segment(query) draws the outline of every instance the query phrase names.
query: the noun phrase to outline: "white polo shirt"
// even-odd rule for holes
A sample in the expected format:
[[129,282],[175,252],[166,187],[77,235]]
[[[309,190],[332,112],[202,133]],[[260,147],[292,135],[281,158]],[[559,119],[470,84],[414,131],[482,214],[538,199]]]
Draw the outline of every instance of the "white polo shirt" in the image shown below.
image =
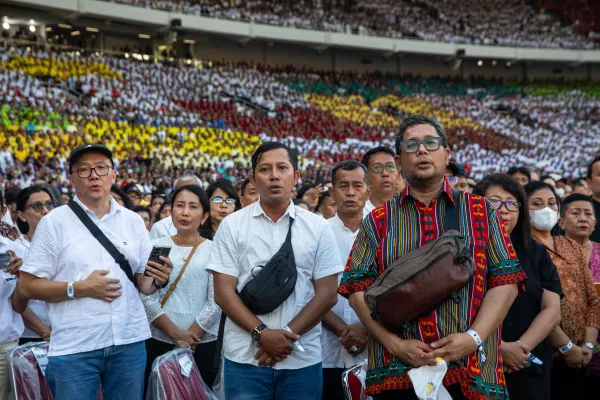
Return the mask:
[[[142,341],[150,337],[149,323],[137,290],[113,258],[93,236],[68,206],[62,206],[53,210],[39,222],[25,264],[20,270],[45,279],[61,282],[85,280],[94,270],[109,270],[107,277],[119,279],[122,286],[122,294],[111,303],[91,298],[82,298],[46,304],[52,331],[48,356],[58,356],[91,351],[115,345],[122,345]],[[75,197],[78,203],[108,238],[128,260],[134,273],[143,273],[152,248],[143,220],[139,215],[119,205],[112,199],[109,213],[100,219]]]
[[[11,342],[18,339],[22,334],[24,330],[24,325],[20,314],[16,313],[12,308],[11,297],[17,285],[17,280],[15,276],[7,273],[0,269],[0,344]],[[0,236],[0,252],[5,252],[8,250],[13,250],[16,256],[23,258],[25,250],[20,244]]]
[[[251,272],[254,267],[265,265],[280,248],[285,240],[289,226],[289,217],[295,218],[292,228],[292,243],[298,275],[295,290],[285,302],[272,313],[257,317],[270,328],[279,329],[289,324],[300,312],[314,296],[313,281],[341,273],[343,268],[332,232],[325,219],[296,206],[291,201],[289,206],[282,217],[275,223],[265,214],[259,201],[226,217],[220,224],[215,237],[207,269],[239,278],[236,290],[240,291],[252,277]],[[258,365],[254,357],[258,349],[248,332],[227,318],[224,336],[224,354],[227,359],[237,363]],[[320,335],[322,326],[319,324],[299,339],[306,352],[295,351],[283,361],[275,365],[273,369],[299,369],[322,362]]]
[[177,232],[176,228],[172,222],[172,218],[173,217],[169,216],[153,224],[150,234],[150,240],[156,240],[161,238],[166,237],[174,236]]
[[[354,357],[345,349],[340,340],[334,333],[324,328],[321,340],[323,351],[323,368],[342,368],[346,369],[364,361],[367,357],[367,350],[362,353]],[[341,259],[347,261],[359,231],[353,232],[345,226],[343,222],[337,214],[327,222],[330,226],[336,240]],[[338,294],[338,301],[331,311],[348,325],[360,323],[361,322],[354,310],[351,308],[348,300]],[[339,280],[342,280],[340,274]]]

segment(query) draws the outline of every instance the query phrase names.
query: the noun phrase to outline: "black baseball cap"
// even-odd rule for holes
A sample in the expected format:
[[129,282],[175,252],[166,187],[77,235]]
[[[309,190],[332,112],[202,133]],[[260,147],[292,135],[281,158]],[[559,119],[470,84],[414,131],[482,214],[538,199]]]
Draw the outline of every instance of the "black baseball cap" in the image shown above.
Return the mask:
[[105,146],[101,144],[87,144],[80,146],[71,151],[69,158],[69,170],[71,170],[72,166],[78,162],[82,155],[89,152],[93,152],[100,153],[108,157],[110,161],[112,166],[114,167],[113,156],[112,152]]

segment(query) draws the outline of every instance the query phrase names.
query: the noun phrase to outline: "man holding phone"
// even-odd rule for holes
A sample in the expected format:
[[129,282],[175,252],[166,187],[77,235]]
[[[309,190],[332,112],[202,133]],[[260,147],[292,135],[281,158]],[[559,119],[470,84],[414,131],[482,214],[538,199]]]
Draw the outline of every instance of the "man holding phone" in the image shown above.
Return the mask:
[[[137,290],[148,295],[167,285],[172,266],[168,259],[161,257],[162,262],[148,261],[152,247],[142,217],[118,204],[109,194],[116,176],[111,151],[101,144],[89,144],[73,149],[69,159],[69,178],[76,191],[75,206],[58,207],[40,221],[31,245],[27,261],[21,269],[21,277],[18,287],[19,293],[26,298],[47,301],[52,329],[46,378],[55,399],[68,399],[95,400],[101,383],[104,399],[142,399],[146,358],[144,341],[150,337],[149,323]],[[110,252],[110,243],[120,254]],[[98,231],[93,235],[94,226]]]

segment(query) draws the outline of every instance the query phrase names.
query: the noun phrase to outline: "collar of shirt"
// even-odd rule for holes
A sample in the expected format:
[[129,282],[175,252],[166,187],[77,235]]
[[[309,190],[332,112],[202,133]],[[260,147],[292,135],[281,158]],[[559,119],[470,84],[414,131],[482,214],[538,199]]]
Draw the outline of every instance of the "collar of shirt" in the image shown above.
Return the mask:
[[[443,185],[442,189],[439,193],[445,193],[453,204],[455,204],[455,202],[452,188],[448,181],[447,177],[444,177]],[[401,204],[409,197],[415,200],[416,200],[411,191],[409,185],[407,185],[402,193]]]
[[[105,215],[102,219],[112,216],[117,212],[121,211],[125,208],[121,206],[111,197],[113,196],[109,196],[110,206],[109,213]],[[93,218],[98,219],[98,218],[95,213],[90,210],[78,197],[79,196],[75,195],[74,199],[89,216]]]
[[[260,204],[260,201],[256,201],[252,206],[252,211],[251,213],[252,217],[257,217],[261,215],[263,215],[270,220],[275,223],[278,221],[272,221],[270,217],[266,214],[264,210]],[[296,217],[296,211],[294,203],[290,199],[290,202],[287,208],[284,213],[280,218],[284,217],[287,213],[291,218],[295,219]]]
[[352,230],[345,226],[344,222],[341,219],[338,215],[337,212],[333,218],[331,218],[331,223],[335,223],[339,224],[342,228],[344,230],[352,234],[357,234],[358,232],[358,230],[354,232]]

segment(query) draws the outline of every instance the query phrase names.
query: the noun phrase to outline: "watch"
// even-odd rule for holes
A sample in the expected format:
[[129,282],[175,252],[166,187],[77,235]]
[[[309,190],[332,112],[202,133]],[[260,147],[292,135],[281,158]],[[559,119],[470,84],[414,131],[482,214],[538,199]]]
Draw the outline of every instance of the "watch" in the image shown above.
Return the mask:
[[167,287],[170,282],[170,278],[168,278],[164,285],[160,286],[156,284],[156,282],[153,278],[152,285],[158,288],[159,289],[163,289]]
[[73,286],[74,282],[69,282],[67,286],[67,295],[69,299],[75,299],[74,288]]
[[586,342],[583,344],[591,350],[594,351],[595,349],[595,345],[593,343],[589,342]]
[[252,339],[258,342],[264,329],[268,328],[267,327],[265,324],[261,324],[255,328],[250,332],[251,334]]

